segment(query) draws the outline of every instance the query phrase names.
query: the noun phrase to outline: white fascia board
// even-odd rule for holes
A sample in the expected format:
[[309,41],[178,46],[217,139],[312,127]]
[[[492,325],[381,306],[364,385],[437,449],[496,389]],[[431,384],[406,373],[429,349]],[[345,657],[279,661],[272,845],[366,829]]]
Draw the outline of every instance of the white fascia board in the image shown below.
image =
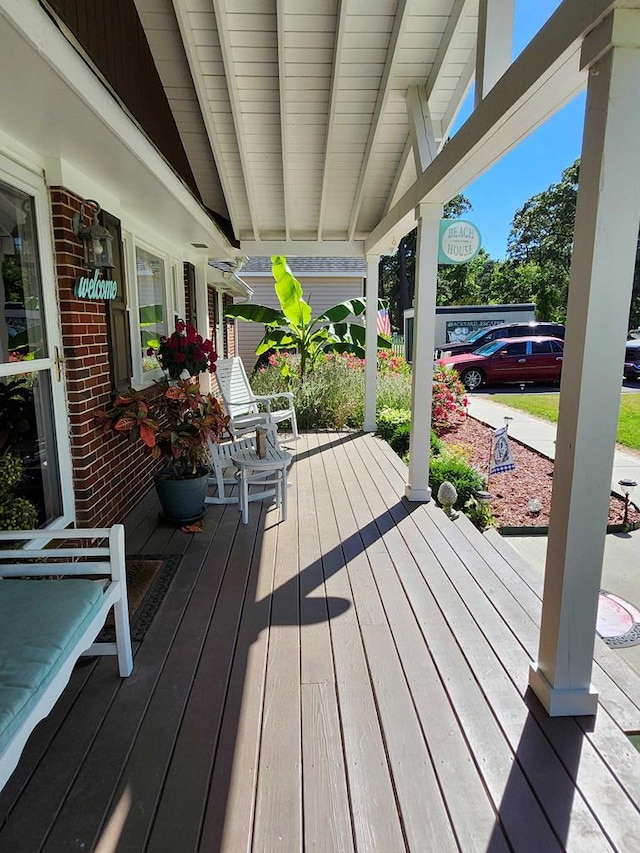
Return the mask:
[[84,198],[91,198],[99,201],[100,206],[116,217],[121,218],[121,205],[120,198],[111,192],[103,185],[85,174],[74,165],[62,158],[54,158],[46,157],[45,164],[47,183],[51,186],[61,186],[76,193]]
[[580,70],[580,51],[583,38],[616,4],[610,0],[595,0],[587,5],[581,0],[565,0],[552,17],[510,67],[483,101],[425,171],[369,235],[365,245],[366,253],[385,253],[390,250],[392,238],[396,241],[416,225],[415,207],[422,202],[445,203],[494,164],[571,99],[586,85],[586,72]]
[[248,257],[270,257],[274,255],[312,257],[364,257],[364,241],[360,240],[353,241],[241,241],[241,252]]
[[[160,186],[166,194],[169,206],[177,206],[188,219],[196,239],[206,238],[210,245],[211,252],[224,256],[235,252],[224,235],[191,192],[51,20],[38,3],[21,0],[0,0],[0,18],[5,38],[21,38],[28,49],[21,52],[35,74],[40,72],[36,67],[38,59],[43,60],[72,96],[81,102],[86,113],[86,124],[82,127],[69,128],[68,133],[87,137],[87,144],[83,152],[87,160],[93,155],[92,142],[102,137],[114,145],[113,158],[133,157],[140,171],[142,187],[151,180]],[[43,146],[24,129],[17,129],[17,137],[36,152],[41,152]],[[149,211],[144,208],[145,202],[139,193],[136,213],[141,218],[154,219],[153,204],[148,204]],[[95,148],[95,170],[97,175],[104,175],[104,153]],[[111,194],[117,195],[117,176],[111,176]],[[167,209],[162,212],[169,221],[171,211]],[[127,206],[126,200],[122,199],[123,209]],[[10,125],[6,130],[13,135]]]

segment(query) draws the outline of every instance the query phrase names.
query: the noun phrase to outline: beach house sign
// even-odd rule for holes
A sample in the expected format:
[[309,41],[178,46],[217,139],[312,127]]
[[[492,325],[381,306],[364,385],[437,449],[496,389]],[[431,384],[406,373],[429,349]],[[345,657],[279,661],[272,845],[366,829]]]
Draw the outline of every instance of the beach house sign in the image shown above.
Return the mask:
[[467,220],[460,220],[442,219],[440,223],[438,264],[460,264],[468,262],[477,255],[481,247],[481,236],[477,226]]

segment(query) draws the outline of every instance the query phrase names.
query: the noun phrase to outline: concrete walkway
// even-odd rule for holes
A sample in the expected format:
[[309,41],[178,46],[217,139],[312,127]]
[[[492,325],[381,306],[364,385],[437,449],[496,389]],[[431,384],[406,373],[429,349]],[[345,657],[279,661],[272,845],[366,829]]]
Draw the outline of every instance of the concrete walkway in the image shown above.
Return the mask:
[[[504,416],[513,418],[509,425],[509,435],[519,441],[551,459],[555,458],[556,425],[531,416],[516,409],[492,402],[488,396],[470,394],[469,399],[469,415],[495,428],[505,426]],[[611,490],[620,496],[619,480],[630,479],[636,481],[639,485],[632,497],[635,503],[640,503],[640,455],[616,451],[612,473]]]
[[[606,537],[601,584],[602,588],[623,598],[640,609],[640,529],[629,533],[610,534]],[[555,445],[556,425],[530,416],[525,413],[493,402],[486,396],[470,395],[469,415],[495,428],[505,425],[504,416],[513,417],[509,425],[509,435],[552,459],[555,457]],[[612,491],[620,495],[619,479],[634,479],[639,485],[632,495],[635,504],[640,504],[640,458],[627,453],[616,451],[612,476]],[[547,536],[510,536],[506,540],[543,574],[546,561]],[[636,670],[640,672],[640,645],[615,650]]]

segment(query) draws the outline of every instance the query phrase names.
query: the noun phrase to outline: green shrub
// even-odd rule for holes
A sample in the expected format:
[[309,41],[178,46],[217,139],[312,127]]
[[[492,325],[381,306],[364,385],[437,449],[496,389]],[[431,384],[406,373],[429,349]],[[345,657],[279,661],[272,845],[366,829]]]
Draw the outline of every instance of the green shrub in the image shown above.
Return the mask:
[[326,429],[361,428],[364,420],[364,372],[344,357],[328,357],[301,383],[293,373],[289,381],[282,376],[278,367],[271,365],[258,371],[251,380],[252,390],[258,395],[274,393],[286,390],[294,393],[294,403],[299,429]]
[[430,460],[429,483],[435,497],[442,482],[449,481],[454,485],[458,493],[457,507],[461,507],[474,496],[476,492],[481,491],[484,487],[484,480],[481,474],[462,460],[452,457],[446,453],[441,453]]
[[475,497],[472,497],[464,503],[464,512],[472,523],[480,530],[483,531],[490,527],[495,527],[497,524],[497,520],[489,504],[486,500],[480,500]]
[[443,447],[443,443],[439,438],[434,430],[432,428],[430,439],[430,445],[431,457],[439,455],[442,451]]
[[390,442],[393,435],[397,428],[410,423],[411,419],[411,413],[410,409],[399,409],[384,407],[378,411],[376,417],[378,434],[387,441]]
[[8,530],[35,529],[38,524],[38,512],[33,502],[23,497],[17,495],[13,492],[20,487],[24,477],[24,469],[22,459],[11,454],[0,456],[0,483],[4,483],[4,490],[0,497],[0,530]]
[[396,454],[402,458],[409,452],[411,426],[410,423],[401,423],[394,431],[389,441],[389,444]]
[[411,410],[411,377],[396,373],[378,374],[376,401],[376,407],[378,411],[387,408]]

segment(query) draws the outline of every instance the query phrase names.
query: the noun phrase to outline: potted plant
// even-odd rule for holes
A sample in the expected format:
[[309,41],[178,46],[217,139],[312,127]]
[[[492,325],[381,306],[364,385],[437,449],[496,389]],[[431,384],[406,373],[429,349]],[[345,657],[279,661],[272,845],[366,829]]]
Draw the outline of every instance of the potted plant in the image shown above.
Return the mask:
[[187,524],[203,516],[209,473],[208,439],[216,442],[227,433],[228,419],[219,402],[212,394],[201,394],[197,379],[189,378],[173,383],[158,383],[159,393],[152,397],[132,389],[127,394],[119,396],[110,410],[97,412],[96,416],[103,424],[104,433],[115,431],[135,442],[140,440],[152,457],[164,460],[164,464],[153,476],[165,519]]

